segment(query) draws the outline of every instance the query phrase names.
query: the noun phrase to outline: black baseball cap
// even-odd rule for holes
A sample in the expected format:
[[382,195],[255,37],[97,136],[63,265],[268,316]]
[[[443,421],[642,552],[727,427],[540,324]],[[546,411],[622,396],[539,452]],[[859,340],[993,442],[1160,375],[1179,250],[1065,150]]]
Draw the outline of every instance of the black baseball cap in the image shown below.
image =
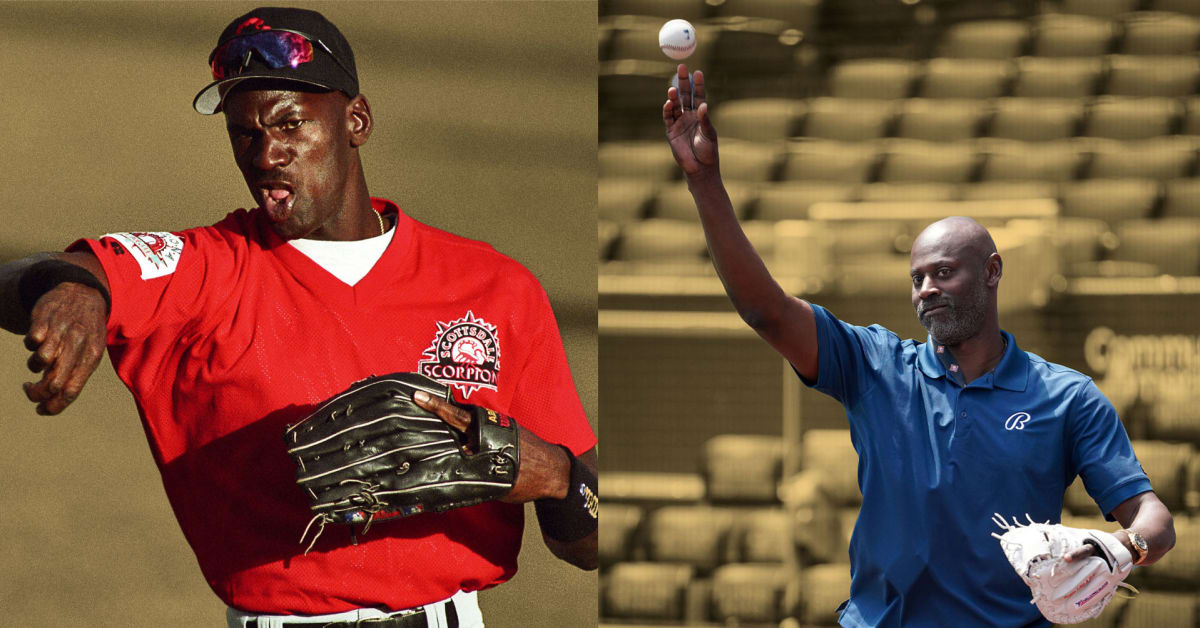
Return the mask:
[[[307,9],[262,7],[236,18],[225,28],[208,60],[215,80],[199,92],[193,102],[195,110],[205,115],[221,112],[224,97],[232,86],[244,80],[257,78],[286,80],[331,91],[341,91],[351,98],[359,94],[358,80],[352,49],[340,31],[320,13]],[[287,47],[293,42],[305,40],[311,44],[311,53],[300,57],[293,55],[291,63],[281,62],[273,53],[288,53]],[[278,40],[273,40],[272,31],[281,34]]]

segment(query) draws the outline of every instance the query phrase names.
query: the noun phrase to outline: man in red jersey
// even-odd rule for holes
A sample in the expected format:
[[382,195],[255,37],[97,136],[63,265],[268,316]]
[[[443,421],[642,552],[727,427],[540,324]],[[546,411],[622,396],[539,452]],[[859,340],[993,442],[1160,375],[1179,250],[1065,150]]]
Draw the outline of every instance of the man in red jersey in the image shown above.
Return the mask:
[[[515,572],[525,501],[536,501],[546,543],[557,556],[580,567],[595,568],[596,529],[564,528],[560,509],[570,507],[566,485],[579,471],[595,471],[595,440],[574,389],[552,312],[542,288],[526,269],[483,243],[470,241],[413,221],[390,201],[369,197],[358,152],[372,132],[371,107],[359,92],[353,54],[339,31],[315,11],[260,8],[235,20],[222,33],[210,58],[214,80],[193,102],[200,113],[223,113],[236,162],[258,206],[234,212],[213,226],[175,232],[130,232],[77,241],[64,253],[35,255],[0,267],[0,327],[25,335],[32,369],[43,377],[24,389],[41,414],[58,414],[77,397],[107,346],[117,373],[133,394],[171,505],[210,586],[229,607],[230,626],[346,624],[368,619],[381,626],[482,626],[473,592],[507,580]],[[355,543],[348,530],[328,530],[306,556],[298,540],[311,515],[281,441],[283,429],[359,378],[396,371],[420,371],[451,386],[459,400],[496,409],[521,423],[521,457],[516,487],[501,502],[378,523]],[[454,407],[432,408],[457,425]]]

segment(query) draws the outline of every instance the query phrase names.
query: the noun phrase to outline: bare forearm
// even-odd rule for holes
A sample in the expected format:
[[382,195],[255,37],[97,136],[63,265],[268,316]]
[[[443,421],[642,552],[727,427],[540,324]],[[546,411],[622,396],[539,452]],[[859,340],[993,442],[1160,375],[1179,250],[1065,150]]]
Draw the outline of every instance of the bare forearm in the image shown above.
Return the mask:
[[689,177],[688,184],[696,204],[714,266],[737,312],[753,328],[761,331],[775,325],[783,315],[789,297],[772,277],[763,261],[745,234],[734,213],[731,202],[718,173],[713,172]]
[[[1173,525],[1173,518],[1166,506],[1157,498],[1156,494],[1151,491],[1139,495],[1127,500],[1113,510],[1112,514],[1123,526],[1140,534],[1145,540],[1148,547],[1147,557],[1140,565],[1148,565],[1158,561],[1176,544],[1176,537]],[[1116,533],[1118,537],[1126,547],[1134,551],[1125,533]]]

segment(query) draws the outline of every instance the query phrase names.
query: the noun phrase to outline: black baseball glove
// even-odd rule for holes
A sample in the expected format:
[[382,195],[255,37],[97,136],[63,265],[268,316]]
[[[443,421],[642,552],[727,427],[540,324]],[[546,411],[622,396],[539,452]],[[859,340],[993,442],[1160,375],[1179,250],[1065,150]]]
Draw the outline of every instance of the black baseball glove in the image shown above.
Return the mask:
[[327,523],[364,524],[363,534],[373,521],[469,506],[505,496],[515,484],[519,467],[518,432],[515,420],[479,406],[457,404],[472,415],[471,425],[464,434],[413,401],[412,394],[421,389],[433,397],[452,402],[449,387],[418,373],[396,373],[363,379],[326,402],[300,422],[285,429],[287,450],[298,466],[297,483],[309,498],[314,516],[301,538],[302,543],[313,523],[319,523],[318,536]]

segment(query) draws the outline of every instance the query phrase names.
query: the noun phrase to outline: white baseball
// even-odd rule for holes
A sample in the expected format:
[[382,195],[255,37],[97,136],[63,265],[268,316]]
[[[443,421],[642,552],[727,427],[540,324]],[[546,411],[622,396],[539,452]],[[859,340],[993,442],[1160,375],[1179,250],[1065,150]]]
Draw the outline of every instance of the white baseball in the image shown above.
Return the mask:
[[670,59],[679,60],[687,58],[694,52],[696,45],[696,35],[694,27],[688,21],[681,19],[673,19],[664,24],[659,33],[659,40],[660,48]]

